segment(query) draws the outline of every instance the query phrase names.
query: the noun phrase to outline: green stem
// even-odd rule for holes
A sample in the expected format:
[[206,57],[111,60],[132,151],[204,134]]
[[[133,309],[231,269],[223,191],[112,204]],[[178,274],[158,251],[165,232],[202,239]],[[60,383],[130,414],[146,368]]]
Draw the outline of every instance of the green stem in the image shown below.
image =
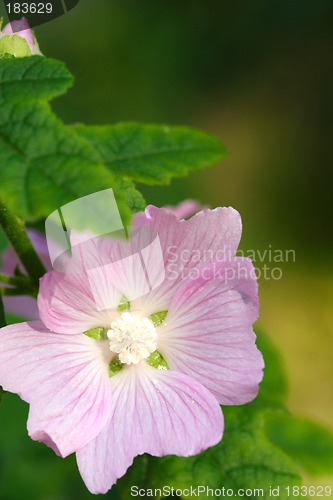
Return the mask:
[[25,229],[23,222],[11,212],[6,204],[0,201],[0,224],[5,232],[9,240],[17,254],[20,260],[30,277],[32,281],[37,288],[39,287],[39,279],[46,273],[45,269],[33,247]]
[[31,287],[31,282],[29,278],[25,276],[11,276],[4,274],[0,274],[0,283],[7,284],[19,287],[21,286],[26,287]]
[[27,288],[4,288],[0,287],[0,296],[19,296],[26,295],[30,296],[37,297],[37,291],[32,291],[31,289]]
[[[6,321],[4,308],[3,301],[1,295],[0,296],[0,326],[1,328],[5,326],[6,326]],[[1,401],[1,397],[4,392],[2,388],[2,386],[0,386],[0,399]]]

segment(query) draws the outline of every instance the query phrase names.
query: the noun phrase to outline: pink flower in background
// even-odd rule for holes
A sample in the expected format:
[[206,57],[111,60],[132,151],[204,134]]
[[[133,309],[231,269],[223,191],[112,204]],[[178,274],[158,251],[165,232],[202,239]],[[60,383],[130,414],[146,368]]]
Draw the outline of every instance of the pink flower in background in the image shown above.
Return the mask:
[[181,202],[175,206],[166,206],[165,208],[167,209],[176,215],[179,219],[183,219],[188,218],[204,208],[202,205],[195,200],[188,199]]
[[[36,298],[25,296],[4,296],[3,299],[5,310],[23,318],[32,319],[39,319],[39,315]],[[36,230],[30,229],[27,232],[33,246],[47,270],[51,270],[52,266],[50,260],[45,236]],[[18,267],[22,273],[25,273],[25,269],[20,262],[12,246],[9,246],[4,252],[2,256],[2,267],[1,272],[8,275],[13,275],[16,267]]]
[[32,55],[40,55],[41,53],[37,42],[26,18],[23,18],[19,20],[15,20],[8,24],[1,30],[0,34],[0,38],[5,35],[11,35],[16,34],[25,39],[28,44],[30,50]]
[[[49,272],[42,278],[38,302],[41,321],[11,325],[0,330],[0,384],[8,391],[17,393],[30,404],[28,431],[31,438],[46,443],[62,458],[76,451],[79,470],[89,490],[94,493],[104,493],[125,473],[135,456],[146,453],[156,456],[171,454],[182,456],[194,455],[219,442],[223,433],[223,417],[219,404],[234,405],[247,403],[256,396],[262,376],[263,360],[256,346],[252,326],[258,315],[257,285],[251,261],[235,256],[241,235],[240,215],[231,208],[206,209],[185,222],[163,208],[148,207],[144,213],[135,217],[134,224],[138,229],[127,242],[106,239],[94,241],[81,252],[82,272],[69,273]],[[135,262],[128,259],[128,255],[133,255],[145,229],[151,230],[151,235],[158,235],[165,273],[163,281],[147,292]],[[158,283],[158,273],[152,251],[145,254],[147,267],[152,273],[152,280]],[[117,264],[116,268],[105,266],[111,257]]]

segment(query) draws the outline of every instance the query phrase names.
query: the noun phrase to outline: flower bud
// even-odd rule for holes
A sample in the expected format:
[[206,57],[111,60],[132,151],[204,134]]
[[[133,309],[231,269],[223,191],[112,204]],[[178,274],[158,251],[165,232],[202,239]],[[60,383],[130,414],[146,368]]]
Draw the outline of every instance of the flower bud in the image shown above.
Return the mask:
[[27,19],[23,17],[21,20],[15,20],[8,24],[1,30],[1,20],[0,23],[0,57],[27,57],[33,55],[42,55],[40,51],[38,43],[32,31],[29,26]]

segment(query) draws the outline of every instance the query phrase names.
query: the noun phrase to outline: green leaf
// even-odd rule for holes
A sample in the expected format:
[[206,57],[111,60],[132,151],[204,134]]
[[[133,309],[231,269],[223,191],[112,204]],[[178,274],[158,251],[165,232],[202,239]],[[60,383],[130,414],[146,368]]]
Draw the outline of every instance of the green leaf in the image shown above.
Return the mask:
[[199,170],[216,163],[227,154],[222,144],[215,138],[206,133],[191,128],[181,127],[173,127],[162,125],[146,125],[135,123],[120,123],[112,126],[77,126],[76,130],[84,137],[89,140],[101,155],[104,161],[111,171],[119,175],[125,176],[136,182],[151,184],[168,184],[172,178],[184,176],[193,171]]
[[144,210],[146,206],[146,202],[141,193],[137,190],[132,182],[127,179],[119,177],[116,177],[117,185],[118,183],[119,188],[123,194],[124,198],[127,205],[130,209],[132,213],[136,213]]
[[266,426],[266,431],[271,441],[281,448],[291,457],[308,473],[312,475],[320,475],[331,474],[333,471],[333,432],[316,423],[304,418],[296,417],[286,414],[273,413],[267,417]]
[[1,83],[0,90],[0,99],[4,102],[9,101],[14,102],[25,100],[50,100],[66,92],[73,82],[73,77],[62,62],[37,56],[27,58],[4,61],[0,61],[0,79]]
[[[72,82],[72,76],[62,63],[37,56],[20,59],[4,59],[0,61],[0,104],[1,108],[0,129],[0,196],[17,214],[30,221],[46,216],[58,208],[80,197],[106,189],[113,188],[123,222],[128,224],[130,217],[130,211],[113,174],[107,169],[98,153],[89,142],[74,131],[72,127],[65,126],[52,112],[47,101],[66,91]],[[128,196],[136,206],[141,202],[132,185],[127,185]]]
[[[197,485],[206,485],[214,489],[225,488],[233,491],[233,498],[242,498],[239,490],[254,490],[259,488],[264,490],[263,498],[269,498],[269,488],[280,488],[279,498],[284,499],[288,498],[285,487],[300,484],[300,477],[297,468],[291,459],[282,451],[268,440],[264,427],[265,416],[263,412],[252,410],[245,406],[224,408],[226,425],[224,437],[218,445],[194,457],[184,458],[170,456],[159,459],[148,457],[149,471],[142,480],[142,487],[156,489],[163,488],[164,484],[182,490]],[[119,482],[119,487],[124,499],[128,497],[131,485],[125,478]],[[143,469],[141,459],[137,459],[134,466]],[[140,476],[132,470],[130,477]],[[198,498],[207,498],[206,494],[202,493]],[[254,498],[259,495],[252,494],[246,498]],[[158,494],[153,498],[164,498]]]

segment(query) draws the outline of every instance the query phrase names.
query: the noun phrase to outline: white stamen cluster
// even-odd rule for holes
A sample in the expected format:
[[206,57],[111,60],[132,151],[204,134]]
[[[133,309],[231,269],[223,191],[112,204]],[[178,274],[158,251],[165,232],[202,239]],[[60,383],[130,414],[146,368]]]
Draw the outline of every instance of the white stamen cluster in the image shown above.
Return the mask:
[[110,342],[110,350],[119,355],[119,360],[123,363],[128,365],[138,363],[143,359],[148,358],[157,348],[157,335],[155,327],[152,321],[146,317],[138,317],[128,312],[124,312],[111,323],[111,329],[106,333]]

